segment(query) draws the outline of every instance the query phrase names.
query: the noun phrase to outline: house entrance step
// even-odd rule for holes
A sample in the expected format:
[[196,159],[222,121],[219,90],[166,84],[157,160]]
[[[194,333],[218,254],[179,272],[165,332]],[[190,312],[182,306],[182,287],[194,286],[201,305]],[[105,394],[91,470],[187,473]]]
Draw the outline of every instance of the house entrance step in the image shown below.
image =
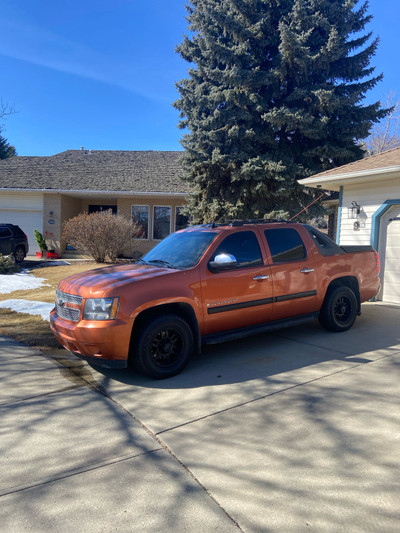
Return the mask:
[[65,250],[61,257],[64,259],[92,259],[92,257],[88,255],[82,254],[82,253],[75,250]]

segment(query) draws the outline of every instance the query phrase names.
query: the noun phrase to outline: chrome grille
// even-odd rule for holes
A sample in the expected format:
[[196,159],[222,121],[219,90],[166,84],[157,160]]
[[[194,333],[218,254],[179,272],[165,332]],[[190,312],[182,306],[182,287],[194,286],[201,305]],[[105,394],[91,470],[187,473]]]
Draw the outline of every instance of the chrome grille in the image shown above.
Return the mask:
[[[83,298],[79,296],[65,293],[57,289],[56,292],[56,301],[55,303],[58,316],[67,320],[78,322],[80,315],[81,307]],[[71,307],[67,304],[72,304],[78,307]]]

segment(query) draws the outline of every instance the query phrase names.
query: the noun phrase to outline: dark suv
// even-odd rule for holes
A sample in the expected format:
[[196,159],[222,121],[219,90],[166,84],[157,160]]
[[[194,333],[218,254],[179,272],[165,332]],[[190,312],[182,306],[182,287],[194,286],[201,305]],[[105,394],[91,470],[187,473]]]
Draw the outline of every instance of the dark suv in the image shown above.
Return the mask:
[[3,255],[14,255],[16,263],[21,263],[27,254],[29,249],[27,236],[21,229],[19,226],[5,223],[0,223],[0,253]]

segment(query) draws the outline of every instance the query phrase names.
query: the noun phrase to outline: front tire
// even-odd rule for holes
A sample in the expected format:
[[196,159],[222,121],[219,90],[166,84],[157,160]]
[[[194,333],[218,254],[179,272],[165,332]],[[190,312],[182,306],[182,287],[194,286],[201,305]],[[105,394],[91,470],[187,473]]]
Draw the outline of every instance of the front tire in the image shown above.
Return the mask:
[[356,319],[358,306],[357,299],[353,291],[347,287],[343,286],[332,290],[327,295],[320,313],[319,318],[320,323],[327,329],[331,331],[338,332],[346,331],[352,327]]
[[192,330],[186,321],[180,317],[175,315],[165,315],[156,317],[149,320],[144,326],[134,341],[133,358],[133,365],[138,371],[156,379],[162,379],[171,377],[181,372],[188,362],[194,350],[194,343]]

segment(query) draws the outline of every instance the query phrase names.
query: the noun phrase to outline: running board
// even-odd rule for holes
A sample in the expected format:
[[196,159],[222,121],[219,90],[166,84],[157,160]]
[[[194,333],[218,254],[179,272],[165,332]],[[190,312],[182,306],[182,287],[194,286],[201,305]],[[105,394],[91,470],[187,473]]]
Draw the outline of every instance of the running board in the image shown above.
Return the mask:
[[235,340],[246,337],[276,330],[288,327],[293,327],[313,320],[318,318],[320,312],[316,312],[305,315],[279,320],[238,329],[225,331],[203,336],[202,341],[203,344],[217,344],[223,342]]

